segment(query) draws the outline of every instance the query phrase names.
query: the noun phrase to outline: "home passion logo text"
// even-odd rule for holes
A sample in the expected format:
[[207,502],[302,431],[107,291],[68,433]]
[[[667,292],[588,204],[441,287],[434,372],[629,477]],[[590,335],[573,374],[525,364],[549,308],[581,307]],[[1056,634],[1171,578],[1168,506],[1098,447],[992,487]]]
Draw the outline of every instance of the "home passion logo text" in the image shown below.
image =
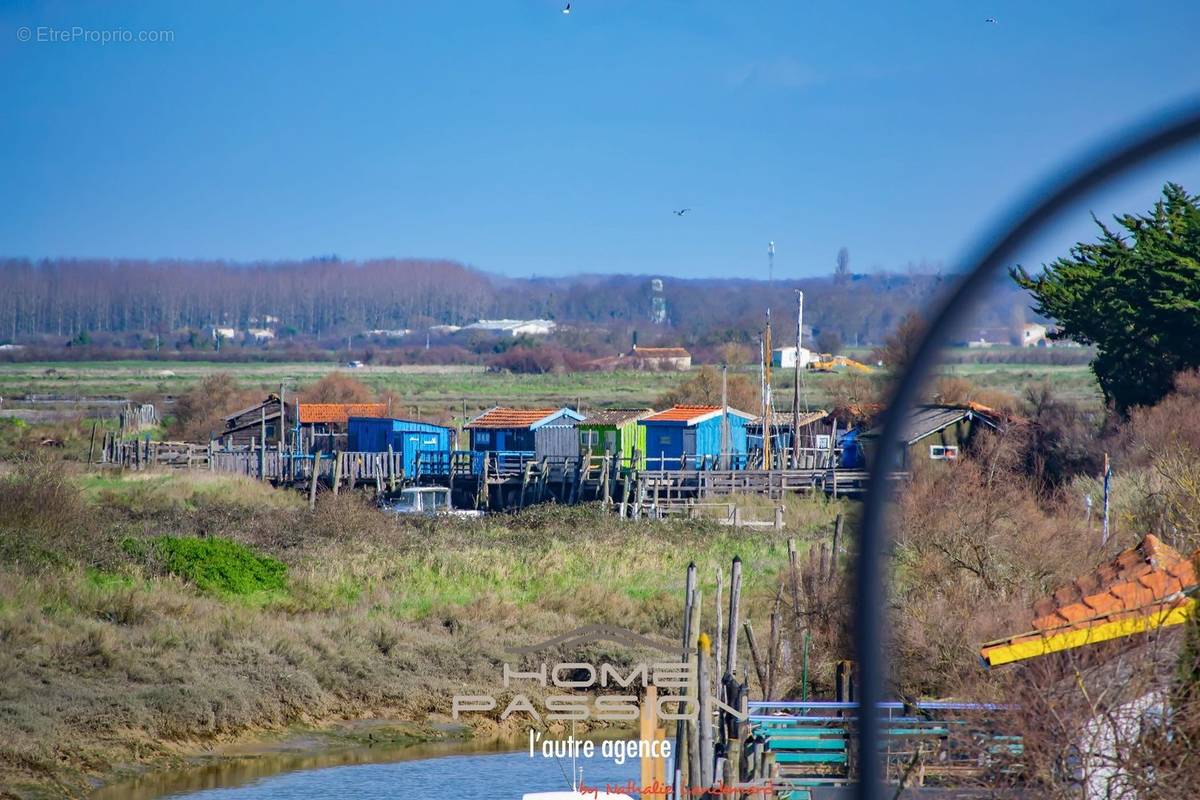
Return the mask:
[[[524,718],[537,723],[552,721],[632,721],[641,717],[643,697],[652,700],[651,713],[654,721],[696,720],[699,712],[696,666],[695,659],[683,661],[681,649],[615,626],[594,625],[582,627],[533,645],[510,650],[513,654],[526,655],[551,648],[578,647],[592,642],[605,641],[643,650],[650,649],[663,653],[663,657],[620,665],[608,662],[572,661],[543,662],[531,669],[504,662],[500,684],[506,690],[516,689],[500,712],[499,719]],[[459,720],[465,714],[493,712],[501,707],[499,698],[493,694],[454,695],[452,702],[452,717]],[[712,697],[712,708],[725,711],[738,719],[746,719],[740,709],[728,706],[718,697]],[[533,694],[541,700],[536,703],[522,687],[544,690]],[[646,692],[653,685],[655,692]]]

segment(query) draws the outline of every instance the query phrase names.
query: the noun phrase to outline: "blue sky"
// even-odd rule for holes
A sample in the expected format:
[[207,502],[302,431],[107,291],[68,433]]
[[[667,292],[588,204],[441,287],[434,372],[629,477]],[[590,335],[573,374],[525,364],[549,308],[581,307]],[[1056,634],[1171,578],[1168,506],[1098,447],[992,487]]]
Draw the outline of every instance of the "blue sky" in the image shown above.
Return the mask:
[[[1200,2],[1050,2],[772,3],[693,0],[576,0],[568,17],[557,0],[491,0],[449,3],[3,3],[0,27],[0,255],[220,258],[246,260],[337,255],[447,257],[507,275],[625,272],[710,276],[765,276],[766,241],[777,241],[776,276],[824,274],[844,244],[857,271],[940,264],[948,269],[986,220],[1063,159],[1140,116],[1200,92],[1194,49]],[[1032,259],[1051,255],[1075,237],[1090,235],[1085,213],[1145,208],[1168,176],[1200,192],[1200,155],[1156,168],[1087,204],[1075,220],[1029,252]],[[172,31],[168,43],[46,42],[39,28]]]

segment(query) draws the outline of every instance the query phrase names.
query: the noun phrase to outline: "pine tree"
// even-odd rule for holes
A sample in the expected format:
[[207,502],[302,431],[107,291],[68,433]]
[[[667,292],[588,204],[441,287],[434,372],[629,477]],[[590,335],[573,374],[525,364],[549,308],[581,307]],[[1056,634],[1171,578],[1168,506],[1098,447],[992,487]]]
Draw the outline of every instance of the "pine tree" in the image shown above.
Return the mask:
[[1035,296],[1035,311],[1057,321],[1058,336],[1097,346],[1097,355],[1091,364],[1104,394],[1122,413],[1134,405],[1152,405],[1169,392],[1176,372],[1200,365],[1200,198],[1189,195],[1179,184],[1167,183],[1162,197],[1147,216],[1125,215],[1115,218],[1124,232],[1117,232],[1097,220],[1101,233],[1098,242],[1075,244],[1068,257],[1057,259],[1033,277],[1020,265],[1010,272],[1015,281]]

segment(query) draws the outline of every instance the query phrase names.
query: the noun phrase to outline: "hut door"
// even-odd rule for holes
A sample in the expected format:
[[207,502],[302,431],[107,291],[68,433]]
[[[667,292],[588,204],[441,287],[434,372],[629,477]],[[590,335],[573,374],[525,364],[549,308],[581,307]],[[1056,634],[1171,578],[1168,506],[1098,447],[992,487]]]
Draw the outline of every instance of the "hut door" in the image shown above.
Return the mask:
[[687,428],[683,430],[682,441],[682,462],[679,466],[682,468],[688,465],[697,451],[696,438],[696,430],[693,428]]
[[404,438],[404,447],[403,466],[406,476],[411,476],[415,474],[418,455],[421,449],[420,444],[420,435],[416,433],[407,433]]
[[609,452],[616,453],[618,452],[616,441],[616,431],[606,431],[604,439],[604,450]]

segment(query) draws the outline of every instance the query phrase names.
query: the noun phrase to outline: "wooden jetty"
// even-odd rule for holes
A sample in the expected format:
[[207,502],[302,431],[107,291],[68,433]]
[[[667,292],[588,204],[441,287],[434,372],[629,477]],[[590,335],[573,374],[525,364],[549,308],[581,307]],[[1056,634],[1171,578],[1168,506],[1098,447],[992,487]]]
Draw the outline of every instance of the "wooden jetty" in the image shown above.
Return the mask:
[[[330,451],[320,454],[290,451],[278,443],[223,446],[216,442],[203,444],[123,438],[111,433],[104,435],[99,464],[135,470],[158,468],[187,469],[248,476],[282,486],[308,487],[314,479],[335,492],[342,488],[365,488],[391,492],[409,486],[443,486],[449,488],[457,506],[503,511],[549,501],[566,504],[601,500],[622,516],[631,519],[710,516],[702,510],[715,499],[736,495],[756,495],[778,500],[795,493],[824,493],[833,497],[854,497],[866,490],[866,472],[832,467],[719,469],[720,458],[702,459],[687,469],[638,470],[639,454],[627,459],[614,454],[536,457],[533,452],[483,451],[421,452],[407,472],[401,453]],[[731,518],[728,524],[739,525],[747,521]]]

